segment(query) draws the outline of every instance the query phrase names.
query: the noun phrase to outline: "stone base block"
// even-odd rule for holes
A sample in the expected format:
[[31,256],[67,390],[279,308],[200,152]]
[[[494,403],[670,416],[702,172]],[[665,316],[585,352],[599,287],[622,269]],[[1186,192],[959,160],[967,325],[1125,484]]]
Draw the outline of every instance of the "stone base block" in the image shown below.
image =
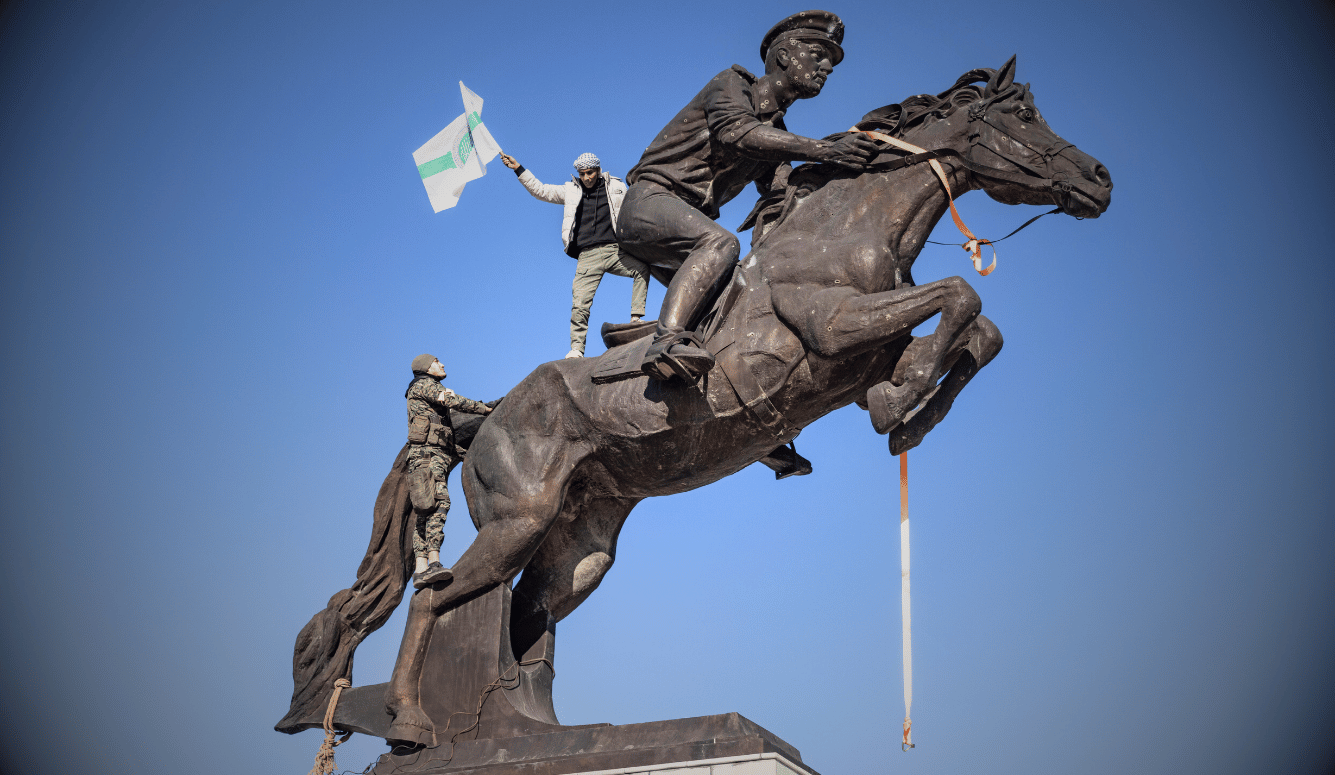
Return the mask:
[[813,771],[800,764],[795,763],[780,754],[767,753],[687,762],[679,762],[636,768],[625,768],[577,774],[579,775],[816,775]]
[[457,740],[452,747],[448,741],[414,751],[398,749],[382,758],[370,775],[411,772],[426,775],[819,775],[804,764],[798,750],[737,713],[719,715],[629,725],[571,728],[549,733],[498,739]]

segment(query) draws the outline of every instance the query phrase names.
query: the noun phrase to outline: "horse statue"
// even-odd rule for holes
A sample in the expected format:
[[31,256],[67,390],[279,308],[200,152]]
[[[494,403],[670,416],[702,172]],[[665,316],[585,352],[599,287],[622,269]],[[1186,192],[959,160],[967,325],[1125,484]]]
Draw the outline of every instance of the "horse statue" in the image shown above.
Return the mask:
[[[998,70],[972,69],[941,95],[921,95],[871,112],[854,128],[896,138],[930,152],[913,154],[890,144],[862,171],[810,164],[794,169],[778,207],[758,219],[752,250],[740,263],[715,307],[696,328],[717,363],[697,386],[640,376],[601,384],[593,380],[600,368],[644,345],[639,341],[621,344],[598,358],[545,362],[514,388],[477,429],[462,469],[462,484],[479,535],[455,565],[453,582],[424,589],[412,596],[406,630],[384,701],[392,720],[386,739],[429,745],[436,727],[421,706],[422,675],[442,616],[520,577],[506,605],[513,654],[522,654],[594,592],[614,561],[618,534],[631,511],[643,499],[702,487],[760,460],[826,414],[854,402],[871,409],[875,430],[888,434],[892,454],[912,448],[947,414],[958,393],[1002,349],[1002,334],[983,316],[978,293],[960,276],[915,286],[910,268],[954,195],[978,188],[1004,204],[1054,205],[1075,218],[1098,217],[1110,205],[1111,179],[1104,166],[1055,134],[1040,114],[1027,85],[1014,82],[1015,58]],[[932,334],[915,338],[910,331],[939,314]],[[949,192],[926,162],[931,157],[944,169]]]

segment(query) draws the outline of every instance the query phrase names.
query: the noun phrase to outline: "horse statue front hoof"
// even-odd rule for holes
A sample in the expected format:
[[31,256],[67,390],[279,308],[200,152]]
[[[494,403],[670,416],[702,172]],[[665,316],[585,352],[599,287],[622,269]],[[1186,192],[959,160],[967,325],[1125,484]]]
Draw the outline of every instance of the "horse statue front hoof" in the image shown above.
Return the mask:
[[866,396],[867,407],[874,430],[879,434],[886,434],[902,421],[914,404],[910,397],[910,389],[907,385],[897,386],[886,380],[868,389]]
[[423,710],[418,705],[409,705],[399,709],[395,716],[395,720],[386,733],[384,738],[392,745],[421,746],[430,746],[435,744],[434,726]]
[[911,422],[903,422],[893,429],[888,438],[889,451],[892,456],[897,456],[919,445],[932,426],[922,422]]

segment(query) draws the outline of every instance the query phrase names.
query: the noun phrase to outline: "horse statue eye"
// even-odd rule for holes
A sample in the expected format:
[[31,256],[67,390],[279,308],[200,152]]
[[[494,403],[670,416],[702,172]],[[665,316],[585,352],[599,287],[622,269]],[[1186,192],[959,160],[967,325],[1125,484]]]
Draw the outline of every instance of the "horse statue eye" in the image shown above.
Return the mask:
[[1027,123],[1032,121],[1035,115],[1034,110],[1027,108],[1021,108],[1016,114],[1021,120]]

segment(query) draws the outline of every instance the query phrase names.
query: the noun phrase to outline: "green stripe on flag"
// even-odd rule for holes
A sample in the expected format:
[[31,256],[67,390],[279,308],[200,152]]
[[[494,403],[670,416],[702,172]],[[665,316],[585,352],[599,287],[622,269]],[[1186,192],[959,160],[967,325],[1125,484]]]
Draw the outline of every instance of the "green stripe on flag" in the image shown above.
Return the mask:
[[443,171],[456,168],[453,156],[453,154],[447,154],[422,164],[418,165],[419,174],[423,180]]

